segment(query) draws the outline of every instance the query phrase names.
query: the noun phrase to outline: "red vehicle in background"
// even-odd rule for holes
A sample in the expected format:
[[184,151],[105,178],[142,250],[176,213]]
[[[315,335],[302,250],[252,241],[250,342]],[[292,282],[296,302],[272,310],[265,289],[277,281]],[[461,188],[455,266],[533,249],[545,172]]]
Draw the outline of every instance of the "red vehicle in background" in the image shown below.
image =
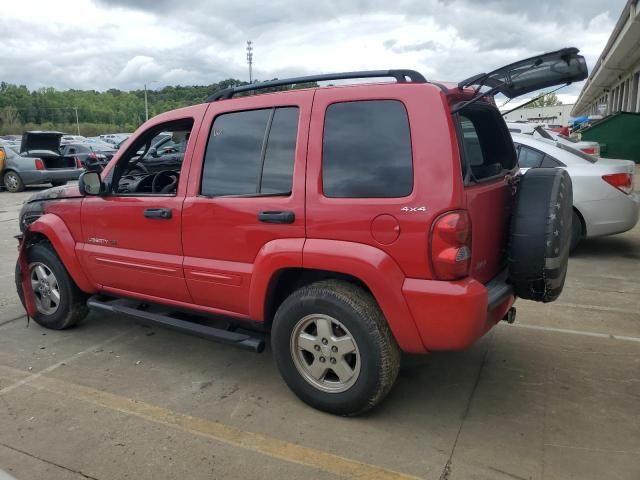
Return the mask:
[[[21,212],[23,268],[15,270],[19,293],[35,300],[35,321],[49,328],[62,329],[78,323],[90,308],[131,316],[144,321],[262,352],[265,332],[270,334],[272,354],[285,381],[302,400],[319,409],[342,415],[357,415],[377,405],[389,391],[398,373],[401,352],[421,353],[467,348],[501,319],[513,321],[515,297],[547,302],[555,300],[563,289],[571,230],[571,181],[561,169],[534,169],[520,177],[513,142],[491,95],[501,93],[510,98],[557,84],[585,79],[587,67],[575,48],[534,57],[456,84],[431,83],[414,70],[394,70],[320,75],[230,88],[213,94],[206,103],[164,113],[145,123],[120,149],[102,173],[85,172],[76,187],[41,192],[30,199]],[[147,174],[136,168],[150,154],[152,141],[161,131],[170,133],[181,161],[170,169]],[[239,93],[300,83],[390,77],[396,82],[336,86],[235,97]]]

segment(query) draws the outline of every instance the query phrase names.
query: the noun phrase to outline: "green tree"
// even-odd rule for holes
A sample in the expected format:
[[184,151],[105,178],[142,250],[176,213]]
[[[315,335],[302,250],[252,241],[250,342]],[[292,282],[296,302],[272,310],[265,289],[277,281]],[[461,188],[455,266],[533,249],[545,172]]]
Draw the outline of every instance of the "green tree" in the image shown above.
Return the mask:
[[562,101],[560,101],[555,93],[550,93],[545,95],[544,95],[539,98],[535,101],[524,107],[525,108],[530,108],[551,106],[555,106],[562,105]]

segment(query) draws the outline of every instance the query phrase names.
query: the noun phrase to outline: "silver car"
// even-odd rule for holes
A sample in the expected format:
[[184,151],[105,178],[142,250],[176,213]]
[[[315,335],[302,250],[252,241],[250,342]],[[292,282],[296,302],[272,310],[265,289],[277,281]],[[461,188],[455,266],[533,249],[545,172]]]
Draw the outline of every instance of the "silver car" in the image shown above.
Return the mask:
[[0,173],[2,184],[9,192],[18,192],[24,190],[25,185],[44,184],[49,183],[55,186],[64,185],[67,181],[76,180],[84,170],[80,160],[72,156],[63,156],[60,151],[60,141],[61,133],[53,132],[28,132],[23,135],[19,151],[5,143],[0,143],[0,149],[4,154],[4,168]]
[[570,174],[573,184],[574,211],[573,215],[572,250],[582,238],[615,234],[624,232],[633,228],[638,220],[640,208],[640,195],[633,191],[634,172],[635,166],[632,161],[600,158],[586,154],[565,144],[558,142],[554,144],[525,134],[511,133],[517,151],[520,167],[523,171],[530,168],[547,167],[565,168]]

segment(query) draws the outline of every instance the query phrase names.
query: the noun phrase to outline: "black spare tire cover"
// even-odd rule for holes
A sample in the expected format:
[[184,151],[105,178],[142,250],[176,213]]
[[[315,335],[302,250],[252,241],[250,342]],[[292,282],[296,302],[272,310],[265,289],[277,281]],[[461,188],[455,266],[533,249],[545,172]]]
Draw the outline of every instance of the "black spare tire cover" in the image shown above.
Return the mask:
[[564,169],[544,168],[529,169],[520,179],[511,221],[508,258],[509,277],[516,295],[524,299],[545,302],[555,301],[562,291],[567,271],[568,259],[571,243],[572,221],[572,183],[569,175]]

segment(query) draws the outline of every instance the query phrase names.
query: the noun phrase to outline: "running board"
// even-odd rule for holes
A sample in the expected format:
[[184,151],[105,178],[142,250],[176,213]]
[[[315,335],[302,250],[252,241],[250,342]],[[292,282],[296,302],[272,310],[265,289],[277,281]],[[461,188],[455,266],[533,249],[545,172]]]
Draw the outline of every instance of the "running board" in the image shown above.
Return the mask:
[[265,341],[249,335],[179,319],[160,313],[154,313],[121,304],[118,299],[103,301],[100,296],[92,296],[87,301],[87,307],[91,309],[111,313],[119,314],[134,318],[140,322],[149,325],[156,325],[187,334],[223,343],[237,346],[238,347],[260,353],[265,349]]

